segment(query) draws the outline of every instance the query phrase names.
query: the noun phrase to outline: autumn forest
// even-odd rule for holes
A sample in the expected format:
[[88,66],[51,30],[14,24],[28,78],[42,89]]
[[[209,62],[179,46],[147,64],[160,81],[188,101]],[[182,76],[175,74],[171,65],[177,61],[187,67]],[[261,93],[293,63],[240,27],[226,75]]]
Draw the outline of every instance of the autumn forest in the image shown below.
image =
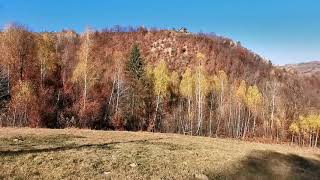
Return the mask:
[[267,60],[230,39],[212,34],[199,33],[195,34],[173,30],[165,30],[114,26],[97,32],[89,28],[80,34],[70,30],[64,30],[60,32],[33,32],[23,25],[9,24],[0,33],[0,87],[1,107],[0,126],[63,128],[72,127],[107,130],[149,131],[153,132],[176,133],[195,136],[223,137],[272,142],[287,142],[304,146],[317,147],[320,128],[320,102],[319,98],[320,78],[316,76],[302,76],[293,71],[277,67]]

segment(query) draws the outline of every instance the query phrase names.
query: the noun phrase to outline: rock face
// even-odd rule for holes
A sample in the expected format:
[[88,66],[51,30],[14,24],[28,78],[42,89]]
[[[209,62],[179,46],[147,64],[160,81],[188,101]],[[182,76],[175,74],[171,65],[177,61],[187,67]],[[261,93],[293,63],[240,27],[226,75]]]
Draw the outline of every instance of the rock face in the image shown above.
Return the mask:
[[296,71],[298,74],[310,76],[313,75],[320,75],[320,61],[314,61],[310,62],[295,64],[290,64],[282,66],[284,68],[288,70],[289,71]]

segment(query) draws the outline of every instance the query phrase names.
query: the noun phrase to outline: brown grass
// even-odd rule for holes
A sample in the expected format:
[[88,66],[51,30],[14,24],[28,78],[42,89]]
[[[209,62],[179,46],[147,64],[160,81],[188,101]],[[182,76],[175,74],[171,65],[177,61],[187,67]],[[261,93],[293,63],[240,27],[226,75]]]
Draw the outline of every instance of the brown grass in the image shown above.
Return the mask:
[[159,134],[143,132],[95,131],[91,130],[67,129],[61,130],[21,128],[1,128],[0,133],[0,179],[198,179],[284,179],[316,179],[320,177],[320,150],[285,145],[265,144],[227,139],[223,139],[200,137],[194,137],[172,134]]

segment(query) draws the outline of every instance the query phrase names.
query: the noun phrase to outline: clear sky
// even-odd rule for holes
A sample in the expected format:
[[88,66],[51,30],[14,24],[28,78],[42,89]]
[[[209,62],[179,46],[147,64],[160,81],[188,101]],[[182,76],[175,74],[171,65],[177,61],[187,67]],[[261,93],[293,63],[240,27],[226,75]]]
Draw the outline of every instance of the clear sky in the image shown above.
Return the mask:
[[320,60],[320,0],[314,0],[78,0],[77,0],[0,0],[0,27],[8,23],[15,22],[21,23],[27,25],[32,31],[58,31],[64,28],[73,29],[81,33],[87,25],[99,30],[105,27],[110,27],[117,24],[125,26],[129,25],[134,26],[143,25],[147,27],[172,28],[186,27],[192,32],[213,32],[219,35],[225,36],[241,42],[244,46],[270,60],[275,64],[280,64],[295,63],[305,61]]

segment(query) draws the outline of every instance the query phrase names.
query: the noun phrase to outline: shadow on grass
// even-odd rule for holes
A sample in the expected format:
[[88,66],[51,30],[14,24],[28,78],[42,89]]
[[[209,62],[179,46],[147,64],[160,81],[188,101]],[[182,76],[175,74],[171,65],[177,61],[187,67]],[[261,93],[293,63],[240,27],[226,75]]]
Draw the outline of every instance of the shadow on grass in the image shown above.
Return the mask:
[[230,168],[229,172],[225,172],[221,174],[208,173],[208,177],[211,179],[303,179],[307,180],[316,179],[320,179],[320,161],[314,159],[310,159],[293,154],[282,154],[277,152],[269,151],[252,151],[245,159],[240,162],[240,166]]
[[138,143],[156,140],[160,140],[164,138],[155,138],[153,139],[142,140],[122,141],[112,142],[108,143],[96,144],[86,144],[80,145],[74,144],[70,144],[62,146],[54,147],[43,148],[35,149],[28,149],[14,150],[10,150],[0,151],[0,157],[7,156],[12,156],[28,154],[34,153],[53,152],[63,151],[70,150],[79,150],[85,148],[110,148],[111,144],[112,145],[123,143]]

